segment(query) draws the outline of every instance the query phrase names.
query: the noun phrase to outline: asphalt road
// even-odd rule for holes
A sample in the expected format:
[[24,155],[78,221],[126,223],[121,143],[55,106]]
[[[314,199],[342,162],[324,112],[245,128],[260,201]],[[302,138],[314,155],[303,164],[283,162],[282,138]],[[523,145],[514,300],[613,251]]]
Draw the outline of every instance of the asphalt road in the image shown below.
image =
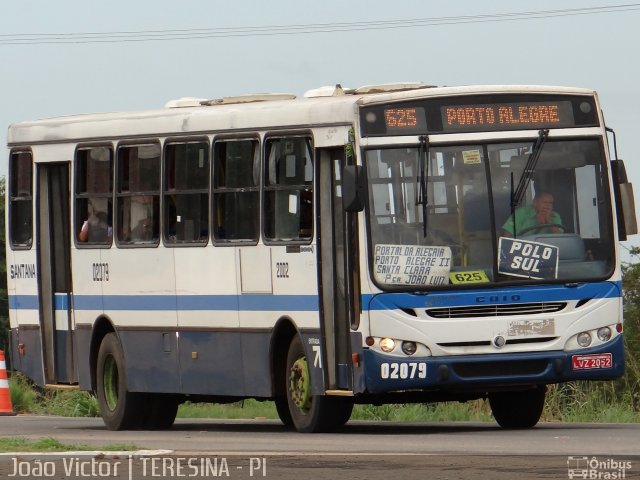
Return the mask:
[[[98,446],[116,443],[134,444],[141,449],[169,450],[145,454],[97,455],[67,454],[65,458],[59,456],[25,455],[18,457],[11,455],[0,456],[0,479],[25,477],[21,473],[37,476],[33,469],[48,462],[50,478],[100,478],[101,473],[110,478],[217,478],[332,479],[371,479],[395,477],[402,479],[479,478],[503,479],[550,478],[640,478],[640,424],[539,424],[535,429],[509,432],[489,423],[424,423],[350,422],[337,434],[300,434],[287,430],[278,422],[263,420],[178,420],[170,430],[158,432],[142,431],[113,432],[106,430],[100,419],[20,416],[0,418],[0,437],[19,437],[33,439],[52,437],[66,443],[80,443]],[[101,472],[97,461],[106,462]],[[117,473],[112,469],[119,464]]]

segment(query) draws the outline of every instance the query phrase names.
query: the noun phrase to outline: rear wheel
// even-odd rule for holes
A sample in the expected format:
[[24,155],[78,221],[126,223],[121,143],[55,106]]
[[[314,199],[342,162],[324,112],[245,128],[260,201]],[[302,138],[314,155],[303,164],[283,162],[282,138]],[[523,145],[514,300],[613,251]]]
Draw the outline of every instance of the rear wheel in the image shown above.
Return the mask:
[[177,399],[171,395],[161,394],[146,394],[147,403],[147,411],[141,427],[152,430],[161,430],[170,428],[174,422],[178,411],[179,403]]
[[501,427],[512,429],[520,429],[531,428],[537,424],[541,416],[544,407],[546,391],[546,386],[542,385],[528,390],[504,392],[495,392],[489,394],[489,401],[494,418]]
[[109,333],[103,339],[98,353],[96,377],[97,389],[97,396],[103,420],[108,429],[113,430],[135,429],[143,425],[146,409],[144,402],[144,394],[128,392],[124,353],[116,333]]
[[300,432],[306,433],[325,432],[331,431],[345,424],[350,417],[353,406],[353,402],[348,398],[317,395],[312,395],[312,382],[307,360],[302,343],[299,337],[295,336],[290,345],[287,358],[287,364],[285,378],[285,388],[288,407],[294,427]]

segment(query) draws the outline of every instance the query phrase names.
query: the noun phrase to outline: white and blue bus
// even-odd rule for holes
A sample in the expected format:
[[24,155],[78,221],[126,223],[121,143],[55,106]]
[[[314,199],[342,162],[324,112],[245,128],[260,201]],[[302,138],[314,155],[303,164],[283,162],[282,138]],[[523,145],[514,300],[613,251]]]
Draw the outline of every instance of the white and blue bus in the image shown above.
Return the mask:
[[77,388],[96,393],[105,424],[109,429],[169,428],[182,401],[230,402],[246,398],[273,400],[283,423],[303,432],[329,431],[347,423],[354,404],[488,400],[496,420],[502,427],[527,428],[539,422],[547,385],[576,380],[614,379],[624,374],[621,275],[618,242],[636,231],[633,198],[622,161],[610,153],[608,134],[596,93],[587,89],[528,86],[435,87],[408,83],[345,89],[339,86],[308,91],[303,98],[274,94],[205,99],[183,98],[151,111],[81,115],[12,124],[8,130],[7,249],[11,366],[42,386]]

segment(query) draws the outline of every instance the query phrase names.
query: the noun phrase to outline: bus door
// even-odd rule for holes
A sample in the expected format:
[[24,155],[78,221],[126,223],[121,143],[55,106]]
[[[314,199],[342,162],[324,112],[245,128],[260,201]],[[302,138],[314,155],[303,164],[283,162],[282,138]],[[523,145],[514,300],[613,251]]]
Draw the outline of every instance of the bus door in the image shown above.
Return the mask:
[[317,210],[318,238],[318,263],[321,267],[319,273],[320,307],[324,345],[327,389],[349,390],[353,388],[351,353],[350,326],[355,318],[353,297],[354,281],[355,275],[350,274],[357,271],[354,260],[355,252],[353,247],[356,234],[351,215],[346,213],[343,208],[341,184],[341,174],[345,159],[344,148],[318,149],[318,206]]
[[37,258],[39,277],[39,295],[40,325],[43,349],[45,383],[50,384],[64,383],[68,384],[77,382],[74,365],[71,313],[70,226],[69,195],[70,195],[69,180],[70,163],[55,163],[39,164],[37,171],[37,213],[36,217],[37,251]]

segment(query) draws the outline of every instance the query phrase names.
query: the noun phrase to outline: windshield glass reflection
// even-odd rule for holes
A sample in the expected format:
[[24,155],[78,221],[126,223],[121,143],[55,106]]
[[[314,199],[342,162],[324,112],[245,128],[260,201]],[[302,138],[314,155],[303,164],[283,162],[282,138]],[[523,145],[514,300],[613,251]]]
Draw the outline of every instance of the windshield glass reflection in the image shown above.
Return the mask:
[[[426,210],[420,203],[420,147],[408,147],[368,150],[366,156],[369,191],[368,215],[371,234],[373,277],[380,286],[430,287],[455,284],[463,285],[513,281],[524,278],[536,280],[590,280],[607,276],[613,265],[612,231],[602,148],[597,140],[547,141],[533,170],[527,174],[521,201],[514,205],[514,190],[521,178],[535,142],[453,146],[430,146],[426,165]],[[427,212],[427,227],[425,236],[423,211]]]

